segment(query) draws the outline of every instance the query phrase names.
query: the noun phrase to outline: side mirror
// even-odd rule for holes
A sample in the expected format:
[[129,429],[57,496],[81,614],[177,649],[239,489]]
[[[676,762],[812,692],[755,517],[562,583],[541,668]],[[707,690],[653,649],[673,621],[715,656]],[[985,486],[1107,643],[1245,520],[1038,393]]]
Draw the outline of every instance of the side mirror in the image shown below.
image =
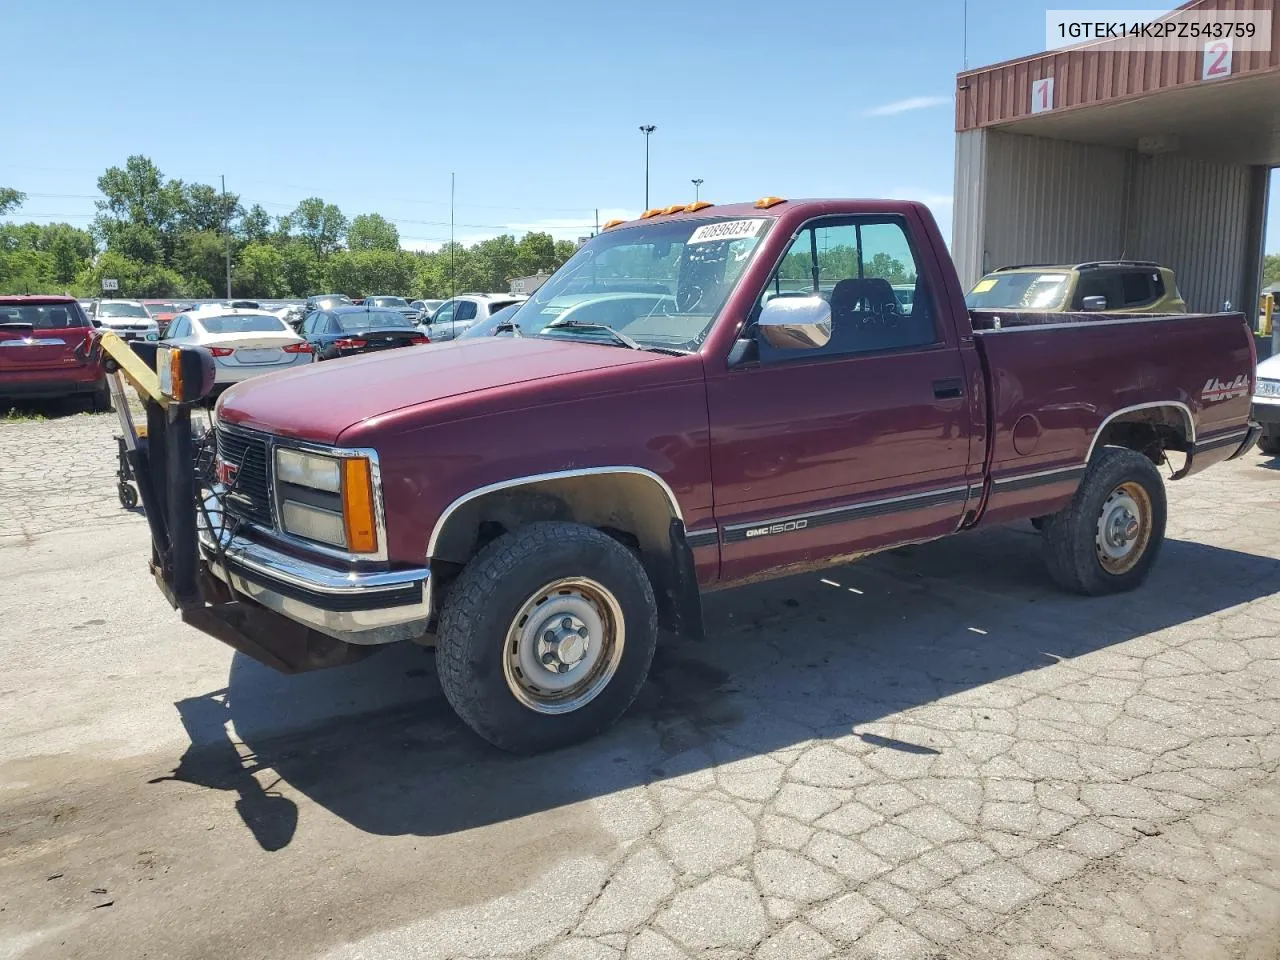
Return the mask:
[[757,323],[760,334],[773,348],[799,350],[822,348],[829,343],[832,333],[832,324],[830,304],[819,296],[802,297],[778,297],[767,302],[761,310]]
[[1088,312],[1106,311],[1107,307],[1107,298],[1102,295],[1093,295],[1084,297],[1081,302],[1081,310]]
[[156,332],[148,332],[145,336],[145,340],[152,342],[160,340],[160,335]]

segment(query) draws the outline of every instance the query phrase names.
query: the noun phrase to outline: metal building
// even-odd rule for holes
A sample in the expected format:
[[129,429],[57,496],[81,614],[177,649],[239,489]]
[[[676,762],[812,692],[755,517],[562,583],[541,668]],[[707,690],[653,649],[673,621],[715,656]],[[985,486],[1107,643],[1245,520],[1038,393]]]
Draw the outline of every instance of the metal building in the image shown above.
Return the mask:
[[955,203],[952,251],[966,287],[997,266],[1019,263],[1054,263],[1126,258],[1158,261],[1173,268],[1190,310],[1220,310],[1226,301],[1256,317],[1270,167],[1280,165],[1280,0],[1196,0],[1179,10],[1271,10],[1270,50],[1203,49],[1194,52],[1118,51],[1113,40],[1056,50],[960,73],[957,77]]

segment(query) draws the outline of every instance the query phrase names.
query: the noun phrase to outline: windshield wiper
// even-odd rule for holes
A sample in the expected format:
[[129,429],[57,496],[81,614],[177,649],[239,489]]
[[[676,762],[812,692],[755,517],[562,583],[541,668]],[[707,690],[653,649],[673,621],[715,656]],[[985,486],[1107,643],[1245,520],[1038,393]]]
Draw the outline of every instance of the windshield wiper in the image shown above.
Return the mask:
[[548,328],[559,329],[600,330],[612,336],[617,344],[636,350],[644,350],[645,348],[628,336],[607,325],[599,323],[574,320],[557,320],[548,324]]

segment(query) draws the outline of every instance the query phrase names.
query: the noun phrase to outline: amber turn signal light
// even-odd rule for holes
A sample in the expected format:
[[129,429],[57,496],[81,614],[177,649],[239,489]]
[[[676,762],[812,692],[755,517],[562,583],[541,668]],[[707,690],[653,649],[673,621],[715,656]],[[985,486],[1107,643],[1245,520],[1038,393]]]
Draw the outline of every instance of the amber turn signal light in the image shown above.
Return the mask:
[[378,550],[378,540],[370,460],[364,457],[353,457],[343,460],[343,509],[347,546],[350,551],[356,553],[372,553]]

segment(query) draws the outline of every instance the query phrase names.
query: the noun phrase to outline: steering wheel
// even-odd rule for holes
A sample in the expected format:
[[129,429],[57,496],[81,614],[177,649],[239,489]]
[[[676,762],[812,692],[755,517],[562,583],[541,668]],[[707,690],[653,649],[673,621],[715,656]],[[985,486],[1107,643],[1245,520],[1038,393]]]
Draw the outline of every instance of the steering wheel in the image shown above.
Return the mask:
[[682,313],[690,313],[702,301],[704,294],[703,288],[695,283],[690,283],[678,288],[676,296],[676,307]]

